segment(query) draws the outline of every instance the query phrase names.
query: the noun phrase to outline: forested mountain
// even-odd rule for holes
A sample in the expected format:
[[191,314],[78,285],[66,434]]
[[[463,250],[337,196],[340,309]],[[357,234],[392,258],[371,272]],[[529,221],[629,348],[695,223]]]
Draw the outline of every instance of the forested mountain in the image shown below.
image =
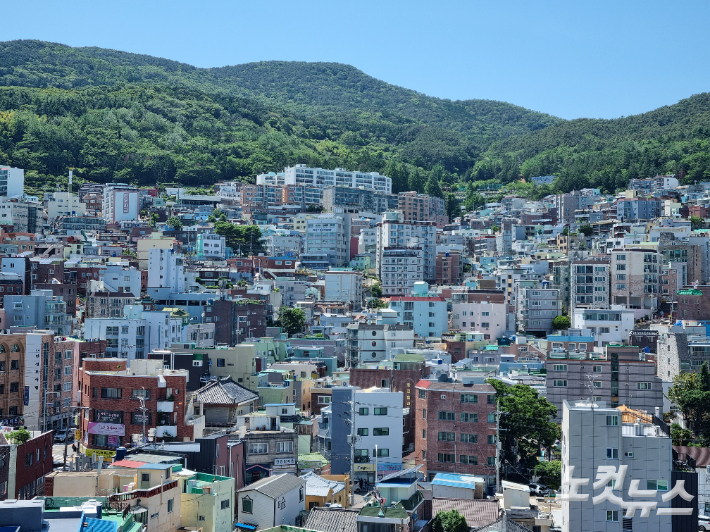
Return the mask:
[[97,48],[75,48],[37,41],[0,42],[0,163],[26,168],[29,187],[52,189],[72,165],[80,178],[97,181],[121,180],[142,184],[177,182],[191,186],[208,185],[220,179],[251,179],[257,173],[296,163],[386,172],[395,176],[395,190],[422,188],[430,175],[449,183],[495,179],[507,183],[525,177],[550,173],[560,177],[551,191],[595,185],[610,190],[626,186],[628,178],[672,171],[690,180],[710,177],[708,138],[710,131],[710,95],[702,94],[646,114],[613,120],[562,120],[505,103],[485,100],[451,101],[434,98],[379,81],[350,66],[331,63],[269,62],[205,69],[159,58]]

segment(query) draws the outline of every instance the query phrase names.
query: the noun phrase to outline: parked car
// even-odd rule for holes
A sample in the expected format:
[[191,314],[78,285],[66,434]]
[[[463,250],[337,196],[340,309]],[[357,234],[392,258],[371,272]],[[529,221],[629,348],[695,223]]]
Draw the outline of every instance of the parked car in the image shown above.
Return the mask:
[[72,442],[74,439],[74,435],[73,431],[68,431],[68,434],[66,430],[57,430],[54,435],[54,443],[64,443],[66,437],[67,442]]
[[710,516],[704,515],[699,515],[698,517],[699,531],[710,531]]
[[550,495],[552,491],[544,485],[537,483],[530,483],[529,486],[531,495],[539,497],[544,497]]

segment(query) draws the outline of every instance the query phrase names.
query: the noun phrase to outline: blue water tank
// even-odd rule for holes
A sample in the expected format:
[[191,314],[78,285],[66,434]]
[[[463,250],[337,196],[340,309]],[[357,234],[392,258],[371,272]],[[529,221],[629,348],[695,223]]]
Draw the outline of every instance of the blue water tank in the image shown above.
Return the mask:
[[127,453],[127,449],[124,447],[119,447],[116,449],[115,460],[118,461],[122,460],[126,457]]

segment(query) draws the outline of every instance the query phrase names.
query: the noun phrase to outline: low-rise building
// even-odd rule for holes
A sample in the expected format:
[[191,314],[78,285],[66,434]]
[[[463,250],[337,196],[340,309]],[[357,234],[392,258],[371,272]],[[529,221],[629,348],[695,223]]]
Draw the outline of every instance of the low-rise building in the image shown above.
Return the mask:
[[260,530],[267,529],[279,525],[301,525],[299,519],[301,512],[305,510],[306,492],[306,480],[293,475],[281,474],[259,480],[239,490],[237,497],[237,522],[253,526]]

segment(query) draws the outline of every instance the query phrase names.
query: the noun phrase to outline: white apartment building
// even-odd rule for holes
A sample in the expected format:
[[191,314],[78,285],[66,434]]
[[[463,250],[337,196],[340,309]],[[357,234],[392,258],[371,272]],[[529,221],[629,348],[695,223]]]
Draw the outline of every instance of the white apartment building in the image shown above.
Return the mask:
[[359,311],[362,307],[362,303],[363,295],[362,291],[363,283],[363,276],[361,272],[349,271],[329,271],[324,273],[325,279],[325,300],[330,301],[353,302],[353,309]]
[[394,392],[387,388],[353,389],[355,407],[355,457],[362,462],[378,463],[378,481],[389,471],[402,469],[403,428],[403,392]]
[[610,304],[610,266],[608,262],[601,262],[597,260],[584,260],[580,261],[574,261],[571,266],[570,278],[571,282],[571,308],[597,308],[602,309],[609,308]]
[[155,248],[149,250],[148,282],[147,286],[150,288],[170,288],[172,292],[180,293],[185,291],[185,281],[184,260],[183,255],[174,253],[173,249],[167,249]]
[[123,266],[108,264],[105,269],[99,271],[99,278],[104,284],[104,288],[110,292],[131,293],[136,297],[140,297],[141,291],[141,271],[133,267],[124,269]]
[[5,197],[0,194],[0,225],[13,225],[14,232],[31,232],[33,233],[37,231],[38,221],[42,214],[42,206],[38,203],[23,200],[17,197]]
[[319,168],[311,168],[302,163],[292,167],[285,168],[283,174],[262,174],[257,176],[257,185],[267,184],[284,185],[297,185],[312,186],[322,188],[330,186],[340,186],[356,188],[361,187],[374,190],[381,193],[392,194],[392,179],[375,172],[369,172],[350,171],[340,168],[331,170]]
[[0,196],[8,197],[17,196],[22,196],[24,193],[24,171],[23,169],[6,166],[0,166]]
[[562,314],[562,308],[563,302],[560,294],[560,290],[548,288],[525,288],[518,286],[518,290],[516,312],[519,329],[525,332],[550,333],[553,329],[552,323],[555,317]]
[[[424,280],[432,283],[436,278],[436,223],[431,221],[407,222],[402,222],[402,213],[398,211],[389,211],[384,214],[382,221],[377,224],[376,267],[379,275],[382,279],[382,269],[385,252],[390,249],[422,248],[422,277],[415,280]],[[411,292],[396,292],[408,294]]]
[[424,280],[424,251],[419,247],[411,247],[409,248],[392,248],[383,250],[382,254],[377,254],[377,273],[380,279],[383,295],[388,296],[404,296],[411,293],[416,283]]
[[224,260],[226,257],[226,238],[217,234],[211,233],[199,233],[197,241],[197,251],[198,259],[215,260]]
[[117,183],[111,183],[104,186],[102,211],[104,220],[110,224],[125,221],[131,221],[138,220],[139,212],[139,191],[133,187],[129,185]]
[[635,318],[633,310],[629,310],[612,304],[611,309],[586,309],[582,308],[573,310],[572,321],[572,328],[577,329],[589,329],[594,337],[596,346],[603,346],[609,344],[621,343],[628,339],[630,331],[634,329]]
[[349,258],[349,240],[346,231],[344,218],[333,214],[322,214],[316,217],[306,219],[305,244],[304,254],[327,254],[329,263],[331,267],[340,267],[345,266]]
[[59,216],[80,215],[86,214],[86,204],[79,201],[78,196],[67,192],[54,192],[48,193],[45,197],[45,203],[47,210],[48,219],[51,220]]
[[652,249],[612,249],[611,254],[611,305],[623,305],[630,309],[637,309],[637,319],[658,309],[658,302],[663,260],[663,255]]
[[[359,323],[348,325],[346,331],[347,364],[354,366],[366,362],[374,362],[392,359],[393,350],[399,351],[414,348],[414,332],[411,327],[394,323],[392,318],[393,323],[381,324],[367,324]],[[396,314],[386,309],[381,309],[382,313]]]
[[[640,509],[632,519],[624,517],[625,510],[607,500],[594,504],[593,497],[599,495],[610,485],[614,496],[627,501],[652,501],[657,503],[657,508],[670,508],[671,501],[662,502],[661,496],[672,489],[672,440],[656,425],[640,423],[623,423],[621,410],[606,407],[605,403],[573,402],[564,401],[562,421],[562,469],[563,485],[568,484],[564,479],[589,479],[589,483],[579,488],[576,493],[589,495],[586,501],[562,501],[562,532],[620,532],[624,530],[642,530],[646,532],[665,532],[672,529],[670,515],[657,515],[656,510],[651,510],[649,517],[640,517]],[[625,478],[610,479],[603,487],[593,488],[599,466],[613,466],[618,473],[620,466],[628,466]],[[655,496],[642,495],[644,499],[632,498],[629,493],[631,481],[638,481],[638,489],[653,492]]]
[[505,294],[499,290],[474,290],[476,291],[456,292],[452,293],[452,309],[451,313],[452,323],[452,329],[464,332],[478,332],[483,333],[486,340],[494,340],[503,336],[506,330],[511,330],[514,326],[514,316],[508,312],[508,306],[505,300]]

